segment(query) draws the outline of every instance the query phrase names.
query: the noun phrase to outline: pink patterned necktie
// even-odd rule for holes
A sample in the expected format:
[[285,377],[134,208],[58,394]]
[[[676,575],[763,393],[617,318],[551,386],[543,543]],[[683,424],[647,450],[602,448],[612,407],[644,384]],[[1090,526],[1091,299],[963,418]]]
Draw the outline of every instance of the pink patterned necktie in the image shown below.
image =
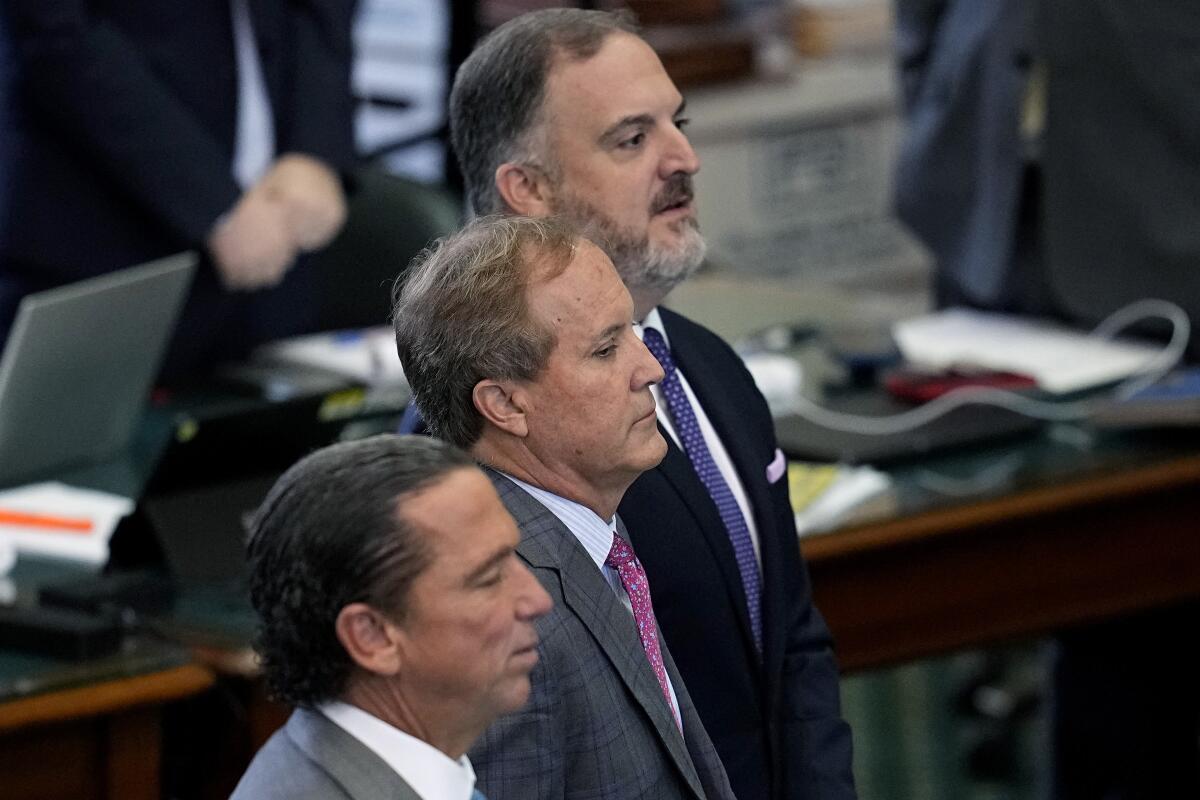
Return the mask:
[[640,640],[676,723],[680,724],[672,698],[658,640],[657,631],[646,574],[628,542],[614,531],[612,545],[605,564],[616,570],[622,585],[630,599]]

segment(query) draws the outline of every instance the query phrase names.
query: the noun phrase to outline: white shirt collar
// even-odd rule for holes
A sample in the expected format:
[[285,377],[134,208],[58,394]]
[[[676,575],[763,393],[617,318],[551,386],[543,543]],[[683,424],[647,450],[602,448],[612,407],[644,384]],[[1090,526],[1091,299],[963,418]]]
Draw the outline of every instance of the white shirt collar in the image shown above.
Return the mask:
[[598,568],[603,569],[604,565],[612,546],[613,534],[616,529],[615,516],[607,521],[598,516],[595,512],[583,505],[522,481],[505,473],[508,478],[542,504],[562,522],[579,541]]
[[385,761],[424,800],[471,800],[477,777],[466,754],[455,761],[429,744],[406,733],[363,710],[347,703],[335,700],[322,704],[319,711]]
[[[632,603],[616,571],[606,567],[605,563],[611,548],[616,527],[616,516],[606,522],[590,509],[580,504],[524,482],[504,473],[511,480],[557,517],[579,541],[629,613],[633,616]],[[682,720],[675,688],[668,676],[671,711],[682,730]]]
[[653,328],[660,333],[669,351],[670,343],[658,307],[654,306],[645,316],[641,322],[635,325],[635,330],[640,339],[645,328]]

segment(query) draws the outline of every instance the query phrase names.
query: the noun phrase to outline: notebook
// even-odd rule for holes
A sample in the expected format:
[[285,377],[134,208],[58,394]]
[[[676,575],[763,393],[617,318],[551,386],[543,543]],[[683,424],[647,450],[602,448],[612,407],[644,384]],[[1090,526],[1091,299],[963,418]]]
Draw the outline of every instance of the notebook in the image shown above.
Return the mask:
[[0,486],[48,476],[66,467],[107,458],[128,445],[184,301],[198,260],[194,253],[185,253],[23,297],[0,362]]

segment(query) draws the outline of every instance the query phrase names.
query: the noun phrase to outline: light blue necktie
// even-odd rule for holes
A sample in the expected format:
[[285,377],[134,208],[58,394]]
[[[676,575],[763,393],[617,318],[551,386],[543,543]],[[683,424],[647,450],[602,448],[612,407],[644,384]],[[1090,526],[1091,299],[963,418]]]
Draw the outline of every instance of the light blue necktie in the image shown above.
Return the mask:
[[698,477],[713,500],[729,536],[743,584],[755,646],[761,653],[762,645],[761,602],[761,580],[752,540],[745,519],[729,486],[722,476],[706,444],[696,416],[686,395],[669,351],[661,334],[654,328],[646,327],[643,332],[644,344],[657,359],[665,372],[665,377],[661,385],[677,433]]
[[474,789],[471,800],[488,800],[478,789]]

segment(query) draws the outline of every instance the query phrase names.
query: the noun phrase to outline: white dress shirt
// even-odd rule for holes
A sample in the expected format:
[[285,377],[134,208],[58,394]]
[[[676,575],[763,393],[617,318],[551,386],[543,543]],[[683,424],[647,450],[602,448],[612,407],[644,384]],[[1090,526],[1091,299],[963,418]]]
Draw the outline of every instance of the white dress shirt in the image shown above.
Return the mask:
[[424,800],[471,800],[477,777],[469,760],[465,754],[456,761],[429,744],[402,731],[361,709],[341,701],[331,701],[320,706],[319,711],[381,758]]
[[[745,520],[759,565],[761,570],[761,557],[758,531],[747,494],[728,453],[703,408],[700,404],[681,369],[676,369],[681,385],[695,415],[706,445],[720,473],[729,487]],[[668,404],[660,386],[656,384],[650,387],[656,403],[657,420],[668,432],[682,452],[683,445],[671,419]],[[640,324],[634,326],[638,337],[642,339],[644,329],[648,327],[657,330],[669,349],[670,341],[656,306],[646,316]]]
[[[605,564],[613,542],[613,536],[616,532],[616,518],[605,521],[589,508],[513,477],[504,473],[507,477],[545,507],[571,531],[591,558],[632,618],[634,614],[631,601],[620,580],[619,573]],[[676,694],[669,675],[667,683],[671,698],[671,710],[681,730],[682,723]],[[652,603],[653,590],[648,581]]]
[[233,177],[243,189],[249,188],[263,176],[274,159],[275,137],[272,108],[263,74],[252,21],[247,0],[231,0],[238,85],[235,149],[232,165]]

